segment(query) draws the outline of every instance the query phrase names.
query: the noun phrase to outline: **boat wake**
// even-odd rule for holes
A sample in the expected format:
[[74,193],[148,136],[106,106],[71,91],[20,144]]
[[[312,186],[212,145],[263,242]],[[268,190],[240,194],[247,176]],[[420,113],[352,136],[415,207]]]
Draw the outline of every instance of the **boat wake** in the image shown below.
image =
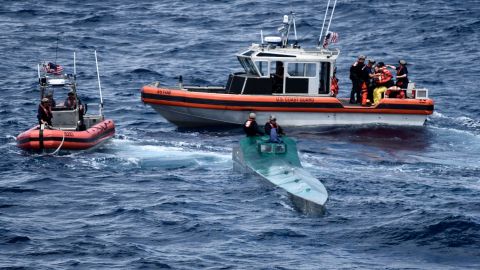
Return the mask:
[[202,167],[208,164],[213,164],[217,167],[231,168],[231,162],[230,153],[221,153],[198,148],[198,145],[186,142],[176,142],[173,144],[164,143],[152,140],[138,142],[127,139],[119,139],[115,138],[110,142],[108,146],[103,147],[102,156],[93,158],[98,162],[107,161],[103,164],[106,166],[111,162],[120,162],[129,167],[152,168],[174,169],[188,167]]
[[432,114],[431,119],[434,126],[439,128],[448,127],[449,130],[463,132],[467,133],[471,135],[478,136],[480,135],[480,121],[466,116],[450,117],[452,116],[445,115],[437,111]]

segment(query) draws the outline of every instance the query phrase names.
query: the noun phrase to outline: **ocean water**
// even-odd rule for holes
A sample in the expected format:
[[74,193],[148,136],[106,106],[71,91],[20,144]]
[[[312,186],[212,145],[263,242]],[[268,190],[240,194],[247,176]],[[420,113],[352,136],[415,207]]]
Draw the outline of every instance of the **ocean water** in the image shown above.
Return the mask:
[[[253,42],[259,42],[261,28],[266,35],[274,33],[285,13],[296,12],[300,43],[304,46],[316,45],[326,1],[253,1],[249,0],[159,1],[42,1],[2,1],[0,7],[0,131],[0,267],[9,269],[480,269],[480,118],[478,82],[480,71],[480,0],[456,1],[338,1],[331,30],[340,33],[340,41],[333,46],[341,50],[338,66],[341,97],[349,96],[348,68],[359,53],[393,65],[399,58],[409,61],[410,78],[419,86],[428,88],[435,103],[435,111],[422,128],[396,128],[376,126],[287,129],[287,133],[297,139],[302,164],[325,185],[330,196],[324,216],[308,216],[293,210],[287,195],[280,190],[266,187],[256,178],[232,171],[231,149],[243,135],[240,128],[223,130],[178,129],[141,102],[139,88],[156,80],[162,85],[174,85],[181,74],[187,84],[224,85],[229,73],[241,70],[234,55]],[[98,50],[106,115],[117,124],[117,136],[97,150],[46,156],[23,152],[16,147],[15,136],[35,124],[38,95],[36,64],[44,60],[55,60],[71,72],[73,51],[77,53],[79,93],[83,100],[97,103],[98,95],[93,50]]]

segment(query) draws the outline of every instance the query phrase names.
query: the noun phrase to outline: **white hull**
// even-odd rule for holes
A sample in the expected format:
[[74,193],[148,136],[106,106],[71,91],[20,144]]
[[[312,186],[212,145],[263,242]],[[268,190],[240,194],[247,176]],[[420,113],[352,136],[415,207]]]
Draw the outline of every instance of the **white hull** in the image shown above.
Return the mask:
[[[324,126],[347,125],[354,125],[377,124],[400,126],[423,126],[427,118],[427,115],[409,114],[393,114],[371,113],[340,113],[318,112],[294,112],[256,111],[257,117],[257,122],[262,123],[266,122],[271,114],[274,114],[283,126]],[[248,116],[249,110],[242,111],[209,109],[149,104],[167,120],[181,127],[199,127],[212,126],[235,125],[242,125]]]

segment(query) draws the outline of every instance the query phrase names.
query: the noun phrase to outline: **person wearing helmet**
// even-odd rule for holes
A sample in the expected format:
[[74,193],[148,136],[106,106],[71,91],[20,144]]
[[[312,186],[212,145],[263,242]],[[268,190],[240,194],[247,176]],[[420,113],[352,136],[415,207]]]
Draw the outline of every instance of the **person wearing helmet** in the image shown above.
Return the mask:
[[281,142],[281,138],[280,140],[279,135],[284,135],[283,129],[277,124],[275,115],[270,115],[269,121],[266,123],[264,128],[265,130],[265,134],[270,136],[270,142],[279,143]]
[[276,116],[274,115],[270,115],[269,120],[265,125],[264,127],[265,133],[266,135],[270,135],[272,129],[275,128],[277,132],[277,134],[284,135],[283,129],[282,128],[276,121]]
[[40,104],[38,108],[37,118],[39,122],[39,125],[46,124],[51,126],[52,124],[52,117],[53,117],[50,105],[49,99],[45,97],[45,98],[42,99]]
[[256,122],[256,114],[252,112],[249,115],[249,117],[246,121],[243,126],[244,131],[247,136],[248,137],[260,135],[264,135],[259,128],[257,123]]
[[406,94],[405,92],[408,86],[409,81],[408,77],[408,73],[407,66],[406,68],[407,63],[406,61],[402,59],[403,60],[399,60],[399,65],[400,66],[396,67],[392,65],[388,65],[388,68],[389,67],[396,70],[396,83],[395,85],[401,89],[403,89],[399,91],[395,91],[394,96],[391,97],[404,98],[405,98]]

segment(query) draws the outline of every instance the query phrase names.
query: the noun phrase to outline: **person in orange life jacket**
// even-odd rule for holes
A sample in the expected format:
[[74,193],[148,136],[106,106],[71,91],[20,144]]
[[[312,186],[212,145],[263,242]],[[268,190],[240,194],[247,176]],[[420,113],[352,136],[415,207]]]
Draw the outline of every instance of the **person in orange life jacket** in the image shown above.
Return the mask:
[[393,78],[392,74],[388,70],[383,62],[379,62],[377,65],[378,69],[378,73],[375,73],[376,87],[374,90],[374,105],[378,104],[381,98],[382,98],[382,94],[386,92],[388,88],[394,85],[392,78]]
[[330,96],[336,97],[338,94],[339,88],[338,81],[339,81],[337,77],[336,78],[336,73],[337,67],[335,67],[333,73],[333,75],[331,81],[331,89]]
[[276,117],[273,115],[271,115],[268,122],[266,123],[264,128],[265,130],[265,134],[269,135],[270,137],[269,141],[275,143],[280,143],[282,142],[280,138],[279,139],[279,135],[284,135],[283,128],[282,130],[281,126],[276,123]]
[[52,118],[53,116],[48,98],[43,98],[38,108],[37,119],[38,117],[39,125],[45,124],[52,125]]
[[257,123],[256,122],[256,114],[252,112],[252,113],[249,114],[249,117],[243,126],[244,131],[248,138],[249,137],[259,135],[264,135],[264,134],[259,128]]
[[367,58],[363,55],[359,55],[358,59],[350,68],[350,78],[352,82],[352,88],[350,98],[350,103],[352,104],[361,102],[361,83],[363,82],[362,69],[364,66],[365,58]]
[[[409,81],[408,78],[408,73],[407,66],[406,68],[407,62],[404,60],[399,60],[399,65],[400,66],[396,67],[392,65],[387,66],[396,70],[396,86],[402,89],[407,89]],[[403,90],[399,91],[395,91],[396,93],[396,97],[399,98],[405,98],[405,91],[407,90]],[[391,97],[390,94],[389,97]]]

